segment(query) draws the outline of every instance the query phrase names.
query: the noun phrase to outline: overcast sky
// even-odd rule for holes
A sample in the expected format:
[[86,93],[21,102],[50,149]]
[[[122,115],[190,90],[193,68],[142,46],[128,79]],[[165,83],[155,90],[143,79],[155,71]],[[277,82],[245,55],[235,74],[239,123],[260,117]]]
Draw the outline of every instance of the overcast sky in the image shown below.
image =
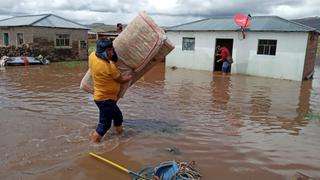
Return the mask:
[[139,11],[146,11],[159,25],[166,26],[175,25],[215,16],[232,16],[238,13],[248,14],[249,12],[252,16],[259,15],[275,15],[289,19],[301,18],[313,16],[320,16],[320,0],[243,0],[239,1],[217,0],[72,0],[0,0],[0,19],[18,15],[52,13],[65,18],[70,19],[83,24],[90,24],[96,22],[101,22],[107,24],[115,24],[119,22],[127,24],[136,16]]

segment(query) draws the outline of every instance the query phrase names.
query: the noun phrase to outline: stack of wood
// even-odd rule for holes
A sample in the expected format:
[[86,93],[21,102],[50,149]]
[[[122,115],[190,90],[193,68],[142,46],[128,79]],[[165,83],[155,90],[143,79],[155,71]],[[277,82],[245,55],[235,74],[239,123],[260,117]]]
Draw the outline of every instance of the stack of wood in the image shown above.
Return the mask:
[[11,57],[24,56],[34,56],[32,47],[31,47],[27,45],[21,45],[23,46],[15,47],[17,46],[12,46],[0,47],[0,57],[5,56]]

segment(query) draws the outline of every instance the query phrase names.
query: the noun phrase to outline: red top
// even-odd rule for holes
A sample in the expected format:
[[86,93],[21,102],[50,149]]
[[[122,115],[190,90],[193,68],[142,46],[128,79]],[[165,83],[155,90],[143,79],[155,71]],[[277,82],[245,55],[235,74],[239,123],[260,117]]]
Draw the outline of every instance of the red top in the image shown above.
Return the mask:
[[221,47],[220,50],[221,58],[224,60],[226,60],[228,56],[230,56],[229,50],[225,47]]

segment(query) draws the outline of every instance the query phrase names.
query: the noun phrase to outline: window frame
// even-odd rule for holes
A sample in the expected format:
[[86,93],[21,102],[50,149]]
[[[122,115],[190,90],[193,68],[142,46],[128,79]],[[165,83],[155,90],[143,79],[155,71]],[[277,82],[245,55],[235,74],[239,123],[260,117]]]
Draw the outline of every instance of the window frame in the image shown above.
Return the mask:
[[79,45],[80,49],[86,49],[87,47],[87,42],[84,40],[79,40]]
[[[196,41],[195,37],[182,37],[182,51],[190,51],[188,52],[192,51],[195,51],[195,39]],[[192,45],[190,49],[190,47],[186,47],[185,44],[190,43],[188,44],[192,43],[191,41],[189,40],[194,40],[193,41],[193,44],[190,45]],[[188,42],[186,42],[186,40],[188,40],[190,41]]]
[[[277,48],[278,40],[274,39],[258,39],[257,54],[258,55],[275,56],[276,56],[277,52]],[[264,41],[266,42],[263,42]]]
[[[67,33],[63,33],[59,34],[55,34],[55,48],[71,48],[70,44],[71,42],[71,35]],[[65,36],[67,37],[62,37],[64,36]],[[60,35],[61,37],[59,37]]]
[[[22,46],[24,43],[24,34],[20,32],[16,33],[16,45],[18,46]],[[22,35],[22,43],[19,42],[20,38],[19,40],[19,35]]]

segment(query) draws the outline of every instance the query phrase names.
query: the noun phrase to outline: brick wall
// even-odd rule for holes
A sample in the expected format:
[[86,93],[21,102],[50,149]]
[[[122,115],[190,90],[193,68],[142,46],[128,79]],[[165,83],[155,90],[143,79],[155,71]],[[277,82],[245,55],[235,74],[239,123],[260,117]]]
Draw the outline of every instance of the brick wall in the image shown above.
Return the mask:
[[[49,55],[52,60],[55,61],[64,60],[87,59],[88,55],[88,45],[87,41],[88,37],[88,33],[87,30],[72,29],[54,28],[35,28],[34,26],[34,45],[35,49],[39,49],[42,54]],[[64,48],[56,47],[55,40],[56,42],[56,34],[70,34],[70,46],[66,48]],[[80,45],[80,41],[85,41],[86,45],[86,47],[81,47]]]
[[4,28],[6,27],[1,27],[0,30],[0,46],[4,46],[4,33],[8,33],[9,37],[9,45],[12,46],[18,46],[17,41],[17,33],[23,33],[24,44],[25,43],[32,43],[33,41],[33,35],[31,30],[30,32],[30,27],[12,27]]
[[317,56],[320,56],[320,39],[318,35],[318,43],[317,52]]
[[309,32],[307,47],[306,52],[305,62],[304,66],[303,79],[307,79],[309,75],[313,73],[315,64],[316,56],[318,45],[318,37],[319,37],[318,33],[314,32]]

